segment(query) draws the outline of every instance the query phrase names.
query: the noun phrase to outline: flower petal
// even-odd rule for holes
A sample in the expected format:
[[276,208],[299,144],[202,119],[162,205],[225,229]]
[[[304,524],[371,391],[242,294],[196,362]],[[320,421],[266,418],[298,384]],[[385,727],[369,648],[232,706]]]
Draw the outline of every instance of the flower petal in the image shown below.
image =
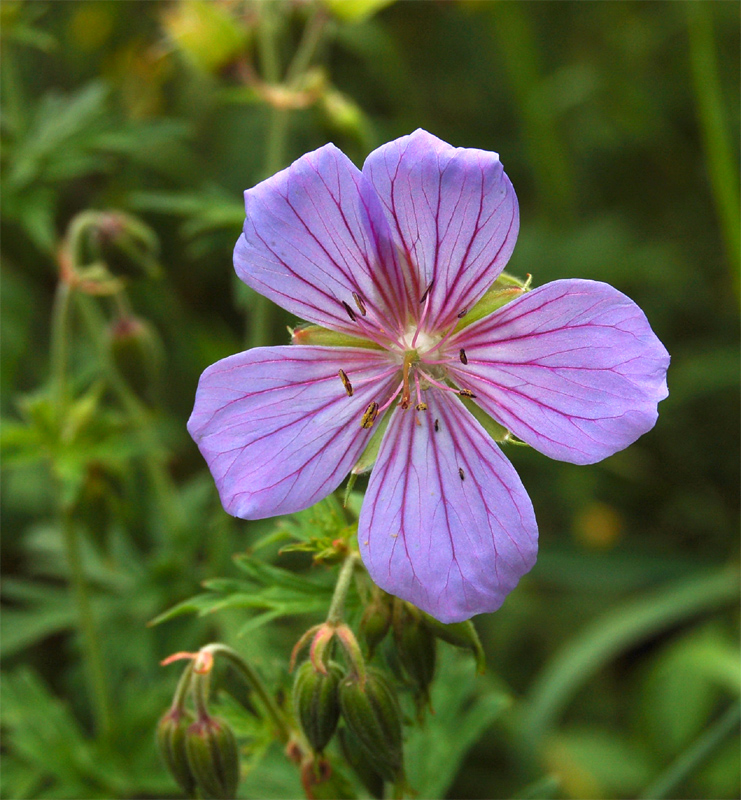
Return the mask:
[[254,289],[303,319],[358,335],[358,323],[353,323],[342,303],[347,303],[355,314],[360,312],[352,296],[356,291],[368,307],[400,328],[406,319],[401,274],[387,224],[374,191],[360,172],[332,143],[300,158],[289,167],[245,192],[246,220],[234,252],[235,268],[239,277]]
[[[208,463],[227,513],[246,519],[258,519],[304,509],[335,490],[361,454],[372,432],[361,428],[360,421],[369,403],[385,393],[397,376],[388,374],[390,363],[385,353],[356,348],[289,346],[258,348],[226,358],[209,367],[202,375],[188,429]],[[355,389],[349,398],[337,371],[342,367]]]
[[473,306],[501,273],[515,246],[519,225],[518,203],[512,185],[504,172],[497,154],[477,149],[455,148],[421,129],[385,145],[370,154],[363,167],[363,174],[369,178],[380,198],[396,243],[412,269],[408,279],[412,296],[419,300],[432,281],[428,329],[438,329],[455,320],[459,313]]
[[445,623],[461,621],[479,613],[495,611],[536,560],[537,528],[531,502],[513,467],[475,419],[452,394],[427,391],[428,411],[423,413],[395,410],[385,435],[362,508],[359,527],[360,552],[373,580],[383,589],[416,605]]
[[666,374],[670,358],[637,304],[608,284],[584,280],[563,280],[549,283],[524,295],[462,331],[450,341],[450,348],[465,347],[468,366],[456,365],[451,371],[458,384],[475,392],[478,405],[517,436],[550,457],[579,464],[594,463],[630,445],[656,424],[658,402],[667,397]]

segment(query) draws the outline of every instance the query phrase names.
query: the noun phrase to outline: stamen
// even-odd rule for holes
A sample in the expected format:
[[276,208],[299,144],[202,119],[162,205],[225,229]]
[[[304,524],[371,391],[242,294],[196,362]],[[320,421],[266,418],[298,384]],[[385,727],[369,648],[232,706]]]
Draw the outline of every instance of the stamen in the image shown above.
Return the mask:
[[371,428],[379,412],[379,404],[373,400],[368,406],[361,420],[361,427],[365,429]]
[[434,285],[434,278],[425,290],[420,299],[420,304],[424,303],[427,299]]
[[459,474],[461,481],[464,481],[465,479],[465,474],[463,468],[459,467]]
[[434,428],[435,432],[439,432],[439,419],[436,418],[434,422]]
[[363,301],[361,297],[358,293],[354,292],[352,294],[356,304],[362,316],[366,316],[367,312],[366,308]]
[[462,347],[459,352],[459,357],[461,362],[465,365],[469,362],[468,361],[467,356],[465,351]]
[[460,396],[470,398],[476,398],[477,396],[471,391],[467,389],[460,389],[458,393]]
[[357,318],[355,313],[348,303],[344,301],[341,301],[342,305],[346,311],[351,321],[355,322]]
[[419,402],[414,408],[418,411],[427,411],[428,409],[428,405],[423,402]]
[[351,383],[347,375],[344,370],[340,369],[338,374],[342,382],[348,397],[353,397],[353,388]]
[[424,381],[430,384],[435,386],[444,391],[450,392],[455,394],[459,394],[459,390],[452,387],[444,384],[432,378],[426,373],[420,372],[421,375]]
[[429,285],[423,294],[419,304],[424,303],[423,311],[417,324],[417,328],[411,343],[412,348],[416,348],[417,339],[424,326],[430,306],[431,295],[430,293],[434,284],[434,279]]
[[391,405],[402,389],[404,383],[400,383],[398,387],[385,403],[378,408],[378,414],[382,413]]

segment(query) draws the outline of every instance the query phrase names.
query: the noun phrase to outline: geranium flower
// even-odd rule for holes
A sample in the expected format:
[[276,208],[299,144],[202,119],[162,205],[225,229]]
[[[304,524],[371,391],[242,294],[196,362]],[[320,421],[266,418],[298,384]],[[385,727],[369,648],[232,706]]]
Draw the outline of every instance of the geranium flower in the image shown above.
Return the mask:
[[602,282],[563,279],[529,291],[491,289],[512,253],[518,231],[518,203],[496,153],[453,147],[421,129],[373,151],[360,171],[330,143],[246,192],[246,221],[234,253],[236,273],[245,283],[313,326],[295,331],[293,345],[252,349],[221,360],[203,372],[188,428],[210,467],[227,513],[255,520],[305,509],[336,489],[367,448],[374,432],[383,433],[359,519],[359,548],[370,575],[380,587],[417,605],[445,623],[496,610],[536,559],[537,527],[531,502],[514,469],[490,433],[497,424],[547,456],[581,465],[596,462],[628,446],[656,423],[658,402],[667,396],[665,376],[670,358],[641,311],[629,298]]

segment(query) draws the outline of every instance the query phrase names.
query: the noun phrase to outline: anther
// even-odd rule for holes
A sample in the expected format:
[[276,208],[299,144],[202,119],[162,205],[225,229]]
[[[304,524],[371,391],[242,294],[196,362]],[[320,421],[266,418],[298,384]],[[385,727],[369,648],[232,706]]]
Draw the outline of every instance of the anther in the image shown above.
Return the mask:
[[438,432],[439,430],[439,419],[436,418],[434,422],[434,428],[435,432]]
[[349,398],[353,396],[353,388],[351,383],[347,375],[341,368],[338,373],[346,392]]
[[459,352],[459,357],[461,362],[465,365],[469,362],[468,361],[467,356],[465,351],[462,347]]
[[424,292],[420,299],[420,304],[424,303],[432,289],[434,285],[434,280],[430,282],[430,283]]
[[366,316],[367,311],[363,301],[361,297],[358,293],[354,292],[352,294],[356,304],[362,316]]
[[419,402],[415,407],[417,411],[425,411],[428,409],[428,405],[423,402]]
[[463,309],[462,311],[457,314],[457,318],[460,319],[461,319],[466,316],[467,312],[468,314],[468,309]]
[[458,470],[461,481],[465,480],[465,474],[463,468],[459,467],[459,470]]
[[411,403],[410,398],[405,396],[402,396],[399,405],[402,410],[407,410],[409,407]]
[[365,429],[371,428],[378,414],[379,406],[377,402],[373,401],[368,406],[361,420],[361,427]]
[[341,301],[342,304],[347,313],[351,320],[351,321],[355,322],[357,318],[355,313],[346,301]]
[[471,391],[467,389],[461,389],[458,393],[460,396],[470,398],[476,398],[477,396]]

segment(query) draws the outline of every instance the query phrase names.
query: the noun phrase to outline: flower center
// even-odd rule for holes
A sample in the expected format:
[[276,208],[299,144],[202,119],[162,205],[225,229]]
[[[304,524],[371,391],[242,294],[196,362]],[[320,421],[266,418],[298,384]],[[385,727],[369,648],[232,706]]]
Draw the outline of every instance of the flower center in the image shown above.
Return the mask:
[[401,338],[400,343],[404,346],[406,351],[415,351],[421,357],[439,342],[442,336],[437,335],[432,335],[426,332],[419,330],[416,326],[412,325],[406,331]]

